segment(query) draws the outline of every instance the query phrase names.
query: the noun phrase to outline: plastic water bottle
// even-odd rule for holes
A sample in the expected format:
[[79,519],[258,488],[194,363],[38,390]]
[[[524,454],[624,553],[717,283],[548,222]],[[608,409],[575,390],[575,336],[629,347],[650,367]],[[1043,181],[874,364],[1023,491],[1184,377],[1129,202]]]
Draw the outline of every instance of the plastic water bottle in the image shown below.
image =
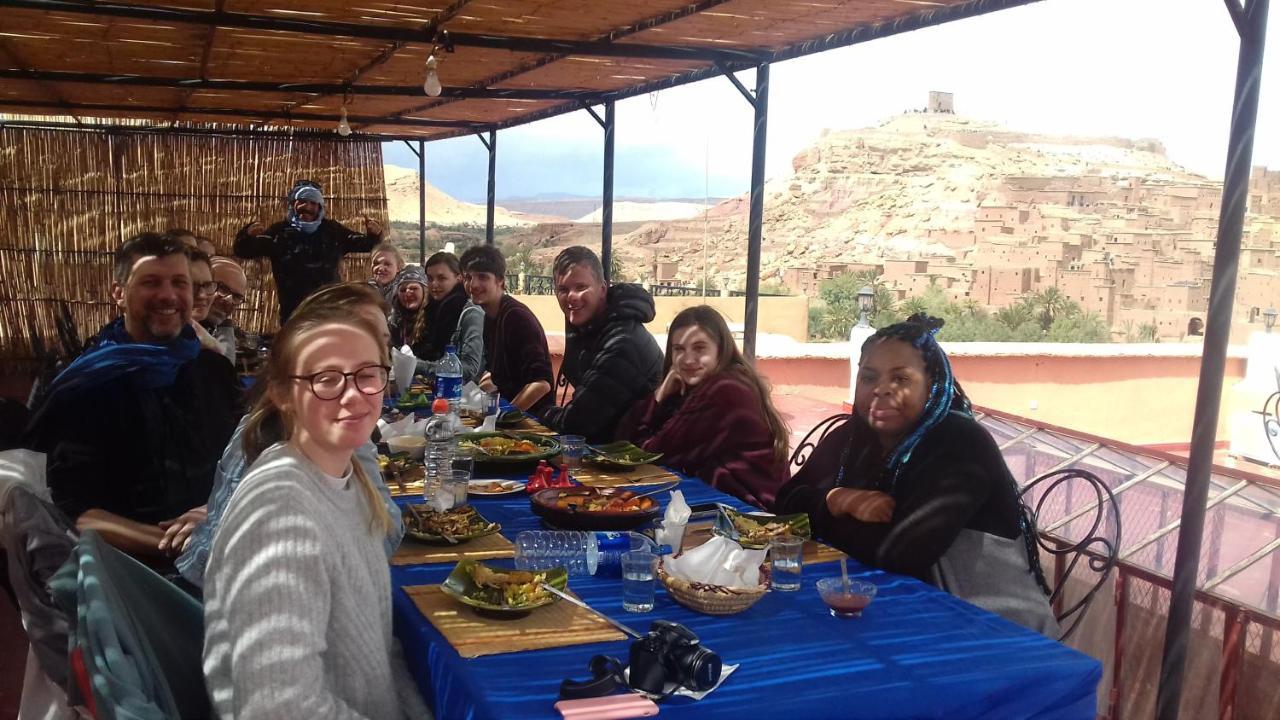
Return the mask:
[[443,479],[452,472],[452,466],[455,447],[454,434],[448,402],[442,398],[437,398],[432,405],[433,415],[428,420],[425,431],[427,443],[424,455],[425,478],[424,483],[424,498],[428,505],[432,503],[436,493],[442,486]]
[[621,553],[633,550],[655,550],[654,542],[642,534],[626,532],[544,531],[522,531],[515,537],[516,568],[530,570],[542,570],[558,567],[566,567],[571,575],[620,575]]
[[435,393],[437,398],[443,398],[449,402],[451,412],[457,416],[461,399],[462,379],[462,368],[460,359],[457,355],[455,346],[449,344],[445,350],[445,354],[436,365],[436,382]]

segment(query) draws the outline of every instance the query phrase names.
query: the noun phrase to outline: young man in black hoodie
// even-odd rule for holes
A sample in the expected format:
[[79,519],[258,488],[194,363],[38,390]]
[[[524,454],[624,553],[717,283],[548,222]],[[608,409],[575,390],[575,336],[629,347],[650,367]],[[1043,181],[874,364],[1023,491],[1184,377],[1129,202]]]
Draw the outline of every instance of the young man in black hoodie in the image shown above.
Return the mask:
[[563,406],[550,408],[542,417],[543,422],[559,432],[585,436],[588,442],[612,441],[619,421],[638,401],[654,391],[660,382],[663,360],[662,351],[644,325],[655,318],[654,300],[647,291],[635,284],[608,285],[598,256],[587,247],[573,246],[562,251],[555,260],[553,274],[557,299],[566,319],[565,353],[557,386],[573,385],[573,398]]

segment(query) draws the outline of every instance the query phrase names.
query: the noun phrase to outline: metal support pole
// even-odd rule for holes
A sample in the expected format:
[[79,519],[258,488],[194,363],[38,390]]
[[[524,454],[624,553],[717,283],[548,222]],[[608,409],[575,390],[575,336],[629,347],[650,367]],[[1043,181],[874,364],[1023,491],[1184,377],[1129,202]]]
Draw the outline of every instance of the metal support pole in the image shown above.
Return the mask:
[[614,191],[615,107],[614,101],[605,102],[604,132],[601,246],[601,261],[606,281],[611,281],[612,245]]
[[1157,717],[1163,720],[1178,718],[1193,609],[1205,513],[1235,291],[1241,238],[1260,91],[1269,0],[1250,0],[1244,9],[1233,0],[1226,1],[1239,33],[1240,43],[1233,109],[1209,307],[1206,325],[1195,415],[1174,574],[1157,701]]
[[1113,643],[1112,680],[1108,701],[1108,711],[1106,716],[1111,720],[1121,720],[1124,678],[1123,673],[1125,630],[1129,599],[1128,582],[1123,565],[1117,568],[1114,590],[1115,620],[1115,631]]
[[420,140],[418,144],[419,174],[419,232],[420,264],[424,265],[427,256],[426,247],[425,224],[426,197],[425,162],[425,142]]
[[1248,632],[1248,617],[1242,613],[1238,606],[1232,605],[1225,612],[1219,688],[1219,719],[1224,720],[1232,720],[1235,716],[1237,701],[1237,690],[1244,659],[1245,640]]
[[496,190],[496,130],[490,130],[487,144],[488,152],[488,167],[486,233],[486,245],[494,246]]
[[753,149],[748,234],[748,245],[743,352],[748,361],[754,364],[757,329],[762,230],[763,201],[765,174],[765,155],[768,105],[769,64],[764,63],[757,66],[754,105]]

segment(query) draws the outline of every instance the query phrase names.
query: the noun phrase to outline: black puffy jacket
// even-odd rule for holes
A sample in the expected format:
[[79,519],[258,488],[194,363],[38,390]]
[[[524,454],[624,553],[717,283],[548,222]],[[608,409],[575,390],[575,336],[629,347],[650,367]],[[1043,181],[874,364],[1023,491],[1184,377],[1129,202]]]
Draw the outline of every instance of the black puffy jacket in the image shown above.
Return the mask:
[[640,286],[632,284],[614,284],[608,290],[604,318],[581,328],[567,327],[565,351],[557,386],[571,385],[575,388],[572,400],[563,406],[551,408],[544,414],[543,421],[550,427],[562,433],[582,435],[590,442],[612,441],[618,422],[639,400],[655,390],[660,382],[663,359],[662,351],[644,325],[655,317],[654,301],[650,294]]

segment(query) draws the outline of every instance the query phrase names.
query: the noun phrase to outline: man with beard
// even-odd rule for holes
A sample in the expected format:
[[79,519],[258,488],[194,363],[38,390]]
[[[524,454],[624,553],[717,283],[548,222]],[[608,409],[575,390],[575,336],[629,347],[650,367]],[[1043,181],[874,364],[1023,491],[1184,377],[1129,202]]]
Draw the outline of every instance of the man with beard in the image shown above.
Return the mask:
[[48,454],[47,478],[54,503],[80,528],[96,529],[108,542],[140,558],[159,559],[177,552],[161,546],[165,527],[198,516],[210,490],[216,463],[242,411],[236,376],[231,366],[218,354],[202,349],[190,322],[193,293],[189,256],[181,242],[165,235],[145,233],[127,241],[116,253],[111,295],[123,314],[103,329],[94,348],[80,356],[54,379],[42,404],[36,408],[23,438],[23,446]]
[[325,201],[319,185],[311,181],[303,180],[297,182],[286,198],[287,219],[264,229],[262,223],[255,221],[242,228],[234,241],[233,252],[236,257],[246,259],[269,258],[279,300],[280,324],[284,323],[303,299],[323,285],[340,281],[338,270],[342,257],[347,253],[368,252],[380,243],[383,232],[380,223],[364,217],[364,234],[357,233],[325,216]]
[[590,442],[612,441],[620,420],[639,401],[657,388],[662,377],[663,355],[655,340],[643,325],[656,317],[652,295],[638,285],[622,283],[611,285],[606,281],[600,259],[589,248],[574,246],[563,249],[556,257],[553,268],[556,296],[566,320],[565,352],[557,383],[561,387],[573,385],[573,398],[561,406],[549,408],[541,417],[544,424],[564,434],[582,435]]

